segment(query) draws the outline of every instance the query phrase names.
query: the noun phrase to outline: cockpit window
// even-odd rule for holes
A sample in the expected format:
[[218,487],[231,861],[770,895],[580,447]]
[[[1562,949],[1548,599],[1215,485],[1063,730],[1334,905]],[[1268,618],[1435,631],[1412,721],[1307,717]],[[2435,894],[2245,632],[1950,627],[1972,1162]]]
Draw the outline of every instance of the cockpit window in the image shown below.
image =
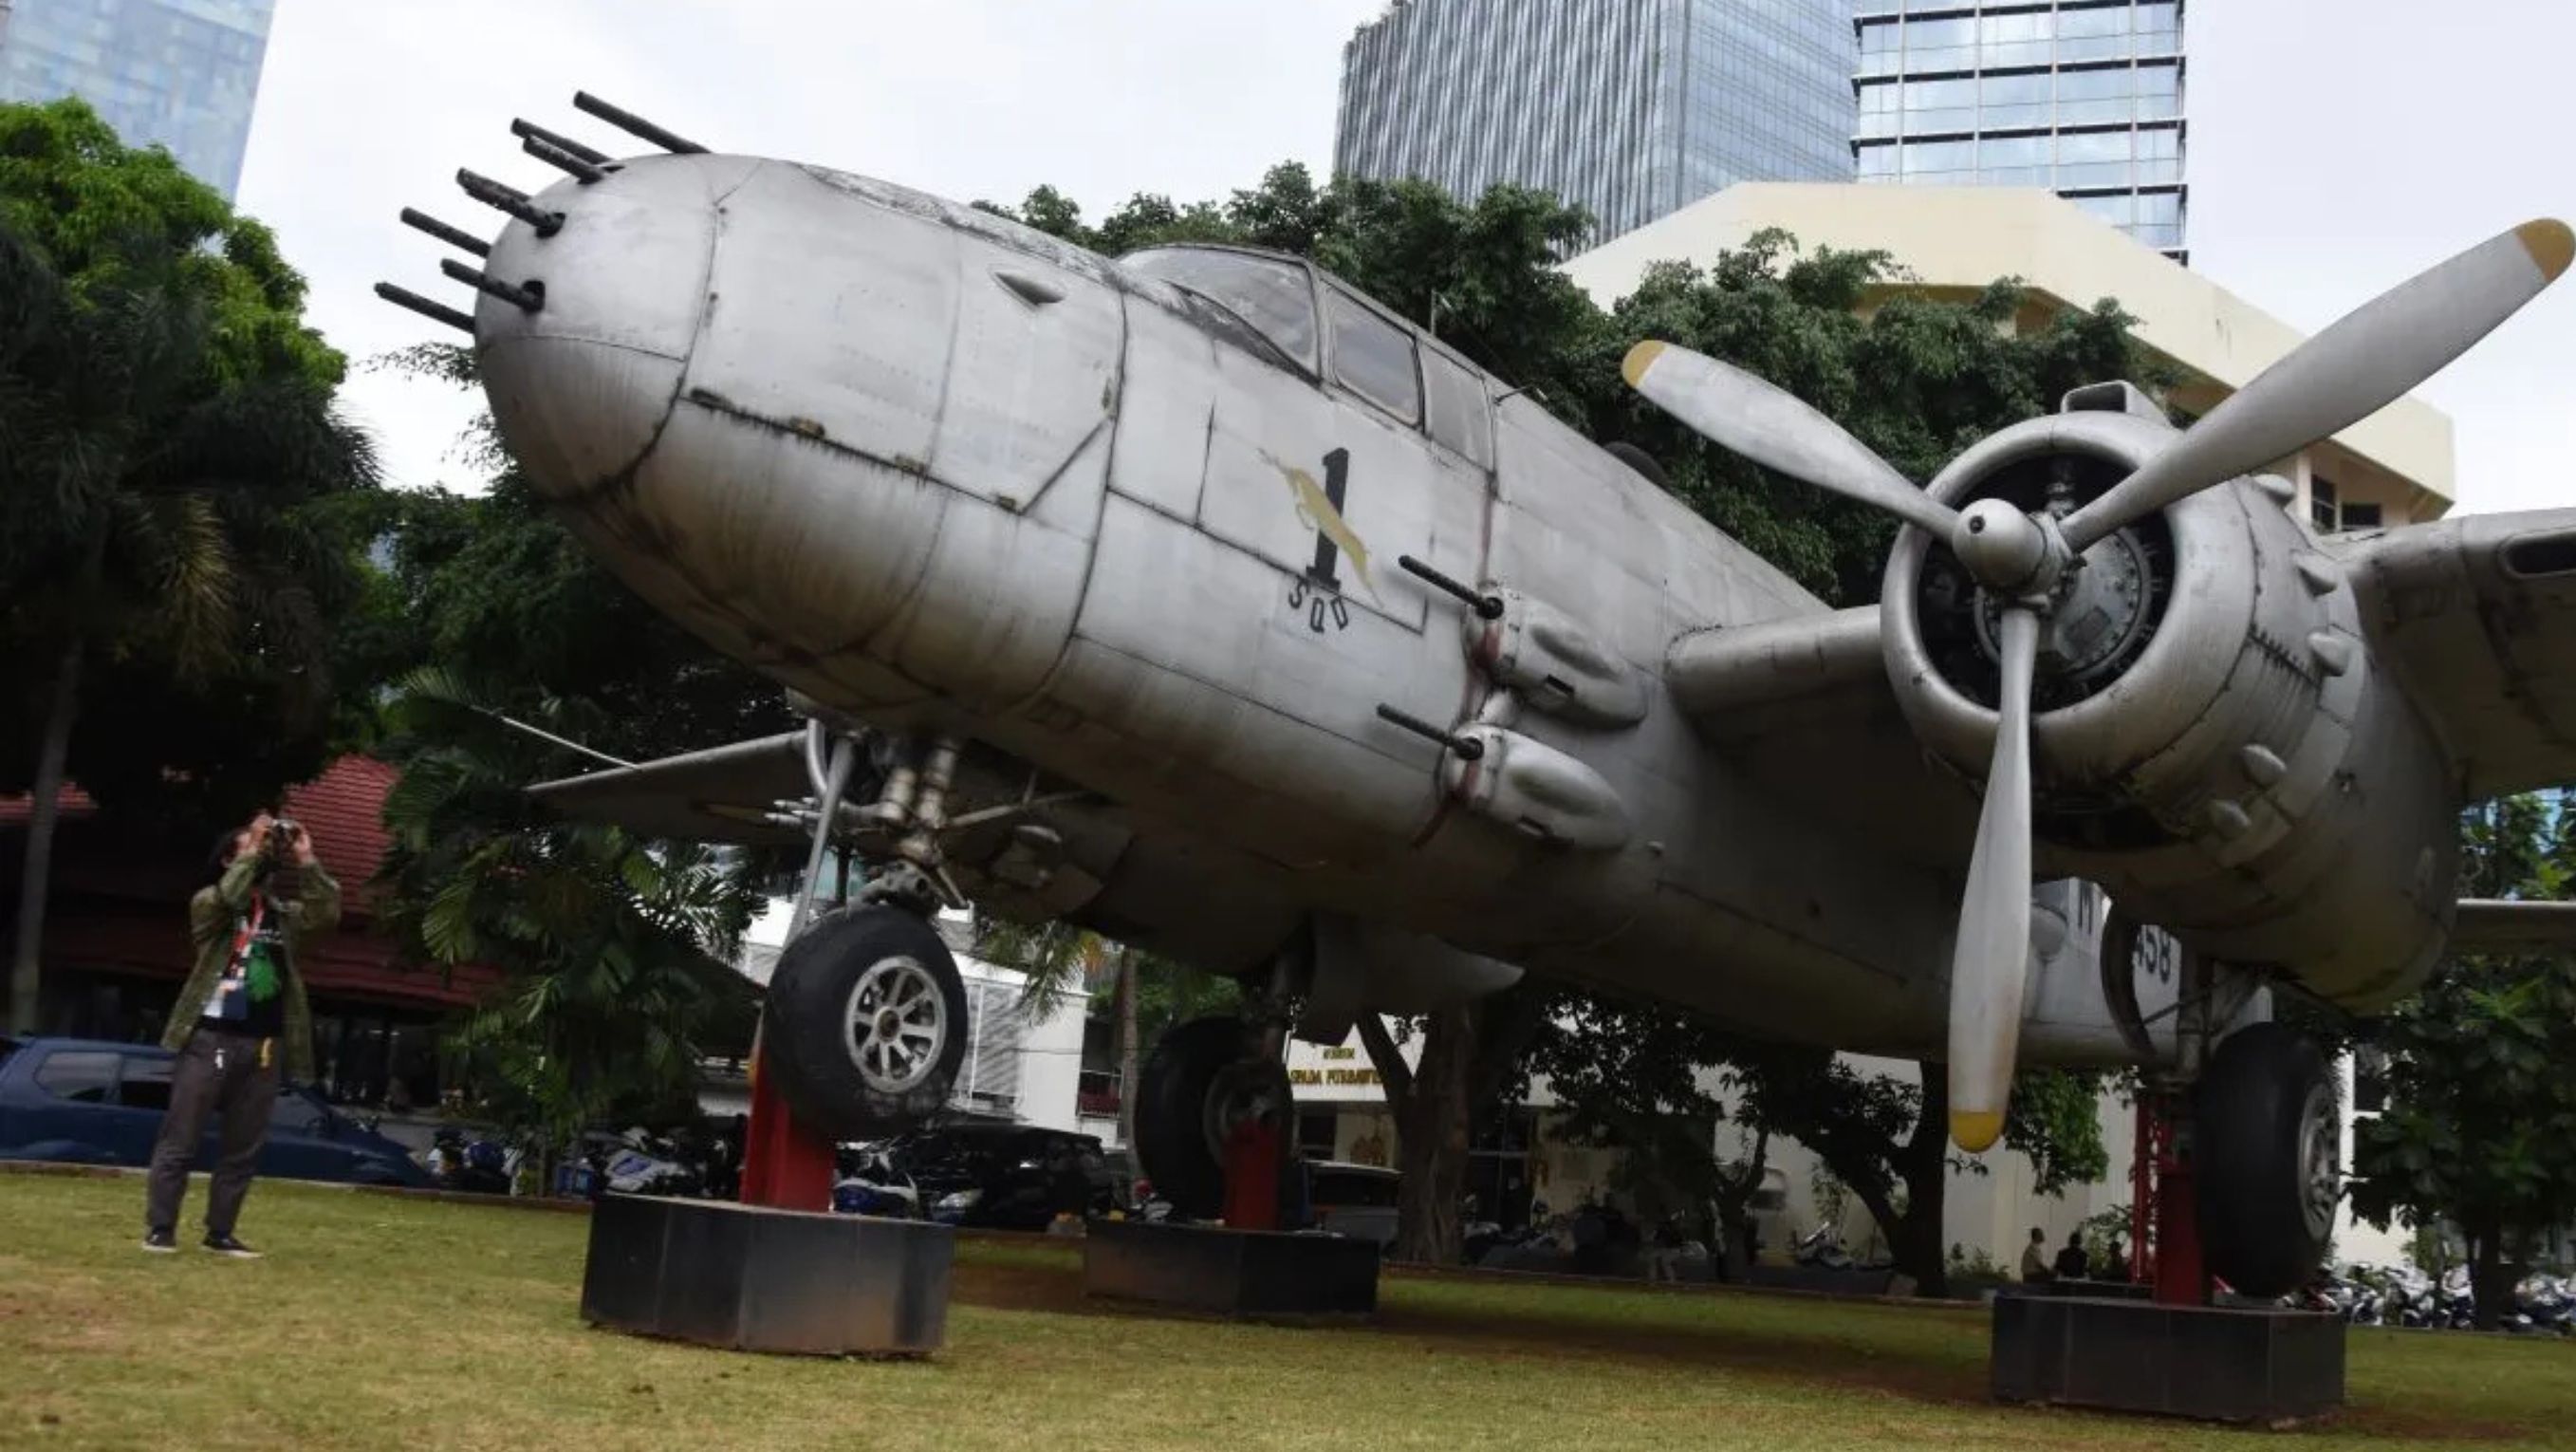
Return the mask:
[[1221,304],[1247,322],[1293,361],[1312,371],[1315,366],[1317,331],[1312,285],[1304,269],[1281,261],[1224,250],[1178,247],[1149,249],[1122,257],[1121,264],[1179,285]]
[[1486,387],[1480,375],[1427,346],[1420,351],[1428,406],[1427,428],[1433,438],[1482,468],[1492,464]]
[[1327,288],[1327,311],[1332,331],[1334,380],[1379,404],[1405,422],[1414,423],[1421,419],[1421,395],[1411,336],[1338,288]]

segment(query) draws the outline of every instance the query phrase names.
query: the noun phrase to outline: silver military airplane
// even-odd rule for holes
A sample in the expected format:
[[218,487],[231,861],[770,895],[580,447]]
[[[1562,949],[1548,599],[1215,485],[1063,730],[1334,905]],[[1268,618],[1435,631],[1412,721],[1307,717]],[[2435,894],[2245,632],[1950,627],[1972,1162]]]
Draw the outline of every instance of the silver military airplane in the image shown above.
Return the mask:
[[[2312,1266],[2340,1185],[2322,1059],[2288,1033],[2255,1029],[2275,988],[2366,1011],[2407,993],[2449,948],[2570,936],[2550,906],[2456,902],[2455,822],[2464,801],[2576,779],[2576,509],[2317,538],[2266,467],[2393,401],[2475,343],[2569,266],[2569,229],[2536,221],[2443,262],[2322,333],[2184,431],[2135,388],[2110,380],[1976,444],[1919,488],[1802,402],[1718,361],[1650,342],[1626,359],[1628,382],[1719,445],[1902,519],[1878,606],[1833,611],[1611,454],[1416,326],[1300,259],[1227,246],[1162,246],[1109,260],[985,213],[877,180],[706,149],[585,95],[580,107],[654,144],[620,159],[521,121],[527,149],[569,174],[534,197],[460,173],[508,221],[491,241],[406,213],[480,261],[446,268],[480,293],[474,314],[379,289],[471,332],[498,427],[565,525],[659,610],[790,690],[810,731],[541,786],[558,806],[681,837],[847,844],[868,864],[866,893],[796,936],[774,978],[764,1052],[800,1117],[847,1135],[942,1103],[965,1043],[963,989],[925,914],[945,903],[1071,923],[1247,979],[1252,1021],[1186,1025],[1157,1050],[1140,1099],[1139,1148],[1156,1183],[1188,1208],[1212,1209],[1224,1126],[1275,1097],[1283,1031],[1338,1038],[1358,1014],[1464,1003],[1530,974],[1667,1005],[1761,1035],[1945,1062],[1951,1133],[1970,1151],[1996,1140],[2017,1064],[2142,1064],[2173,1085],[2196,1080],[2212,1268],[2257,1293]],[[2151,926],[2182,946],[2182,973],[2135,973],[2130,945]]]

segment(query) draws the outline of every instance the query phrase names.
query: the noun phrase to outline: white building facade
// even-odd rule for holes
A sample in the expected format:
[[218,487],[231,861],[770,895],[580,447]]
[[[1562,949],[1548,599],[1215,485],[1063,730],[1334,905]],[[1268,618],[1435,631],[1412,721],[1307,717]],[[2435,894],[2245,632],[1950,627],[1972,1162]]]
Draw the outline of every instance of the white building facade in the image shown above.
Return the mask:
[[[936,924],[958,965],[966,991],[970,1039],[948,1107],[956,1115],[1096,1134],[1098,1125],[1077,1113],[1077,1097],[1089,994],[1077,986],[1032,1002],[1027,993],[1027,975],[973,957],[971,926],[963,913],[944,913]],[[766,987],[784,943],[793,902],[774,898],[747,933],[738,967],[751,980]],[[725,1084],[702,1089],[701,1104],[712,1115],[748,1112],[748,1086]]]

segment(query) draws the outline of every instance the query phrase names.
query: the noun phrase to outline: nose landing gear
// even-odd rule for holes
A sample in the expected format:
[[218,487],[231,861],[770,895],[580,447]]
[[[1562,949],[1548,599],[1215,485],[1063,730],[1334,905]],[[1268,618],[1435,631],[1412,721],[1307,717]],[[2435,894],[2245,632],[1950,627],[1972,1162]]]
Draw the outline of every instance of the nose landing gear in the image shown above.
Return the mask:
[[[870,807],[856,810],[843,801],[866,748],[862,739],[811,720],[808,726],[808,768],[814,795],[802,803],[782,803],[779,819],[811,830],[804,885],[769,987],[755,1056],[754,1115],[742,1193],[749,1202],[810,1209],[829,1196],[834,1140],[876,1138],[923,1121],[944,1106],[964,1058],[970,1029],[964,983],[931,918],[941,906],[959,901],[939,850],[947,796],[961,751],[954,737],[935,741],[916,767],[899,747]],[[836,839],[851,853],[859,836],[895,841],[892,854],[852,902],[818,917],[815,910],[825,865]]]
[[763,1028],[766,1066],[798,1120],[835,1139],[871,1138],[927,1117],[944,1105],[965,1053],[968,1023],[965,987],[952,957],[933,925],[903,907],[862,903],[823,917],[787,945],[773,974]]

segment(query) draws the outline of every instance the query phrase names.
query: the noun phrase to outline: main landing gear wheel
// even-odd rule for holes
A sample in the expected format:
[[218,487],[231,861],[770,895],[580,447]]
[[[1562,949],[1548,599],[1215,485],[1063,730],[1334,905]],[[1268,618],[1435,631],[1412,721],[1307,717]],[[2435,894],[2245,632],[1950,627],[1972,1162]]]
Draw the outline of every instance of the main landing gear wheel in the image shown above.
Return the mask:
[[1225,1146],[1237,1128],[1249,1118],[1278,1115],[1283,1151],[1292,1099],[1283,1065],[1252,1053],[1252,1034],[1243,1020],[1227,1015],[1192,1020],[1165,1033],[1143,1066],[1135,1116],[1135,1149],[1146,1176],[1177,1213],[1200,1220],[1219,1216],[1225,1200]]
[[2220,1041],[2194,1092],[2194,1168],[2201,1233],[2208,1269],[2240,1294],[2264,1298],[2287,1294],[2306,1281],[2325,1256],[2341,1191],[2340,1126],[2326,1060],[2314,1042],[2282,1024],[2261,1022]]
[[944,1106],[963,1059],[969,1030],[965,986],[949,951],[930,922],[902,908],[870,904],[823,917],[787,945],[772,974],[764,1023],[765,1066],[797,1120],[834,1139],[875,1138],[926,1119]]

